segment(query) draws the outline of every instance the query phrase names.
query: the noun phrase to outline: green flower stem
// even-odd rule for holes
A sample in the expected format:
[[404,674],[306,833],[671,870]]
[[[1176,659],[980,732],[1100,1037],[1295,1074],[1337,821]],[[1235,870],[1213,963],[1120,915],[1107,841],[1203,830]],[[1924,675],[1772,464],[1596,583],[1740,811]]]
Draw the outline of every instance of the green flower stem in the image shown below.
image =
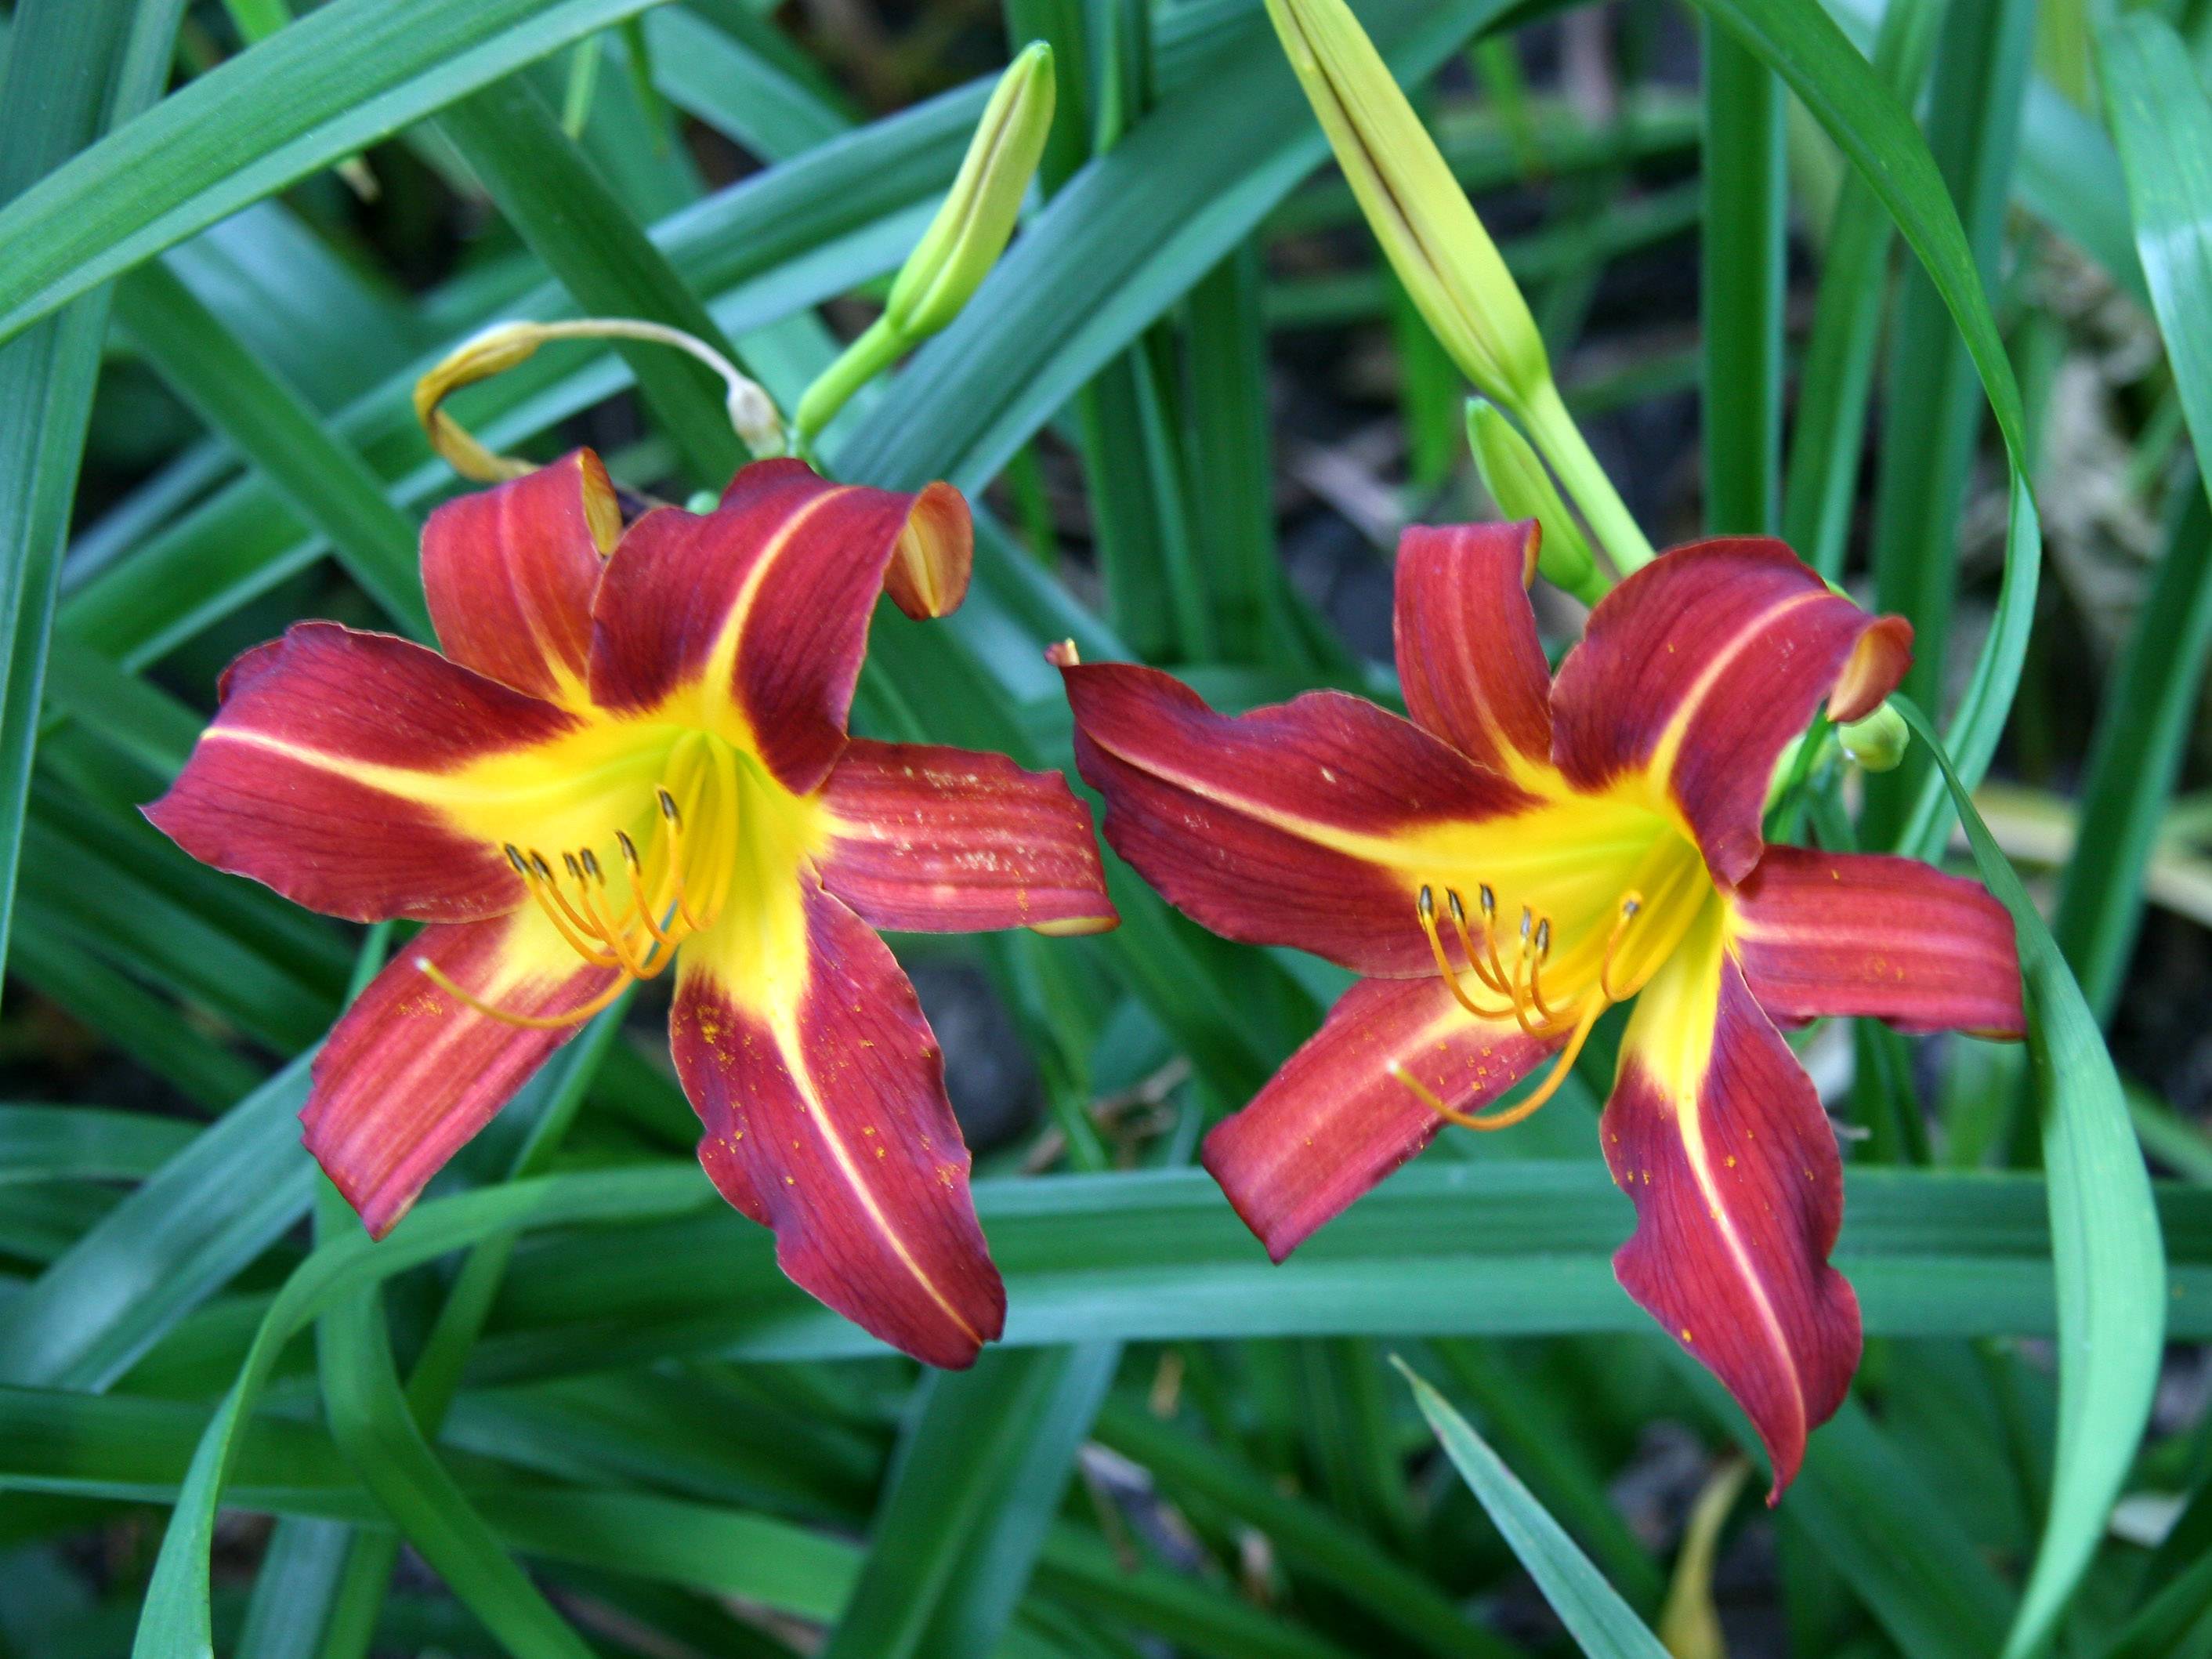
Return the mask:
[[1626,576],[1651,561],[1655,552],[1588,445],[1549,375],[1537,382],[1516,413],[1620,574]]
[[811,442],[860,388],[901,356],[909,343],[904,332],[893,325],[886,314],[878,318],[805,390],[794,416],[794,447],[811,447]]

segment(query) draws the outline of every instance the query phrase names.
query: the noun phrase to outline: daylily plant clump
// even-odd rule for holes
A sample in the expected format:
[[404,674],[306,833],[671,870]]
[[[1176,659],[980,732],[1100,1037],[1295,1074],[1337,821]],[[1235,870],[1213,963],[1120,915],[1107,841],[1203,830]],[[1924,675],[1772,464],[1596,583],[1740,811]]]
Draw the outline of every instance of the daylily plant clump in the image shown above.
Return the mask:
[[337,1024],[314,1063],[306,1144],[375,1235],[389,1231],[440,1168],[584,1022],[635,983],[676,969],[671,1036],[678,1076],[702,1121],[701,1163],[732,1205],[776,1231],[779,1261],[795,1281],[886,1340],[936,1365],[964,1366],[1002,1328],[1006,1299],[969,1196],[969,1157],[945,1095],[939,1051],[902,972],[874,930],[1089,932],[1113,926],[1089,814],[1059,775],[1028,773],[1002,756],[850,738],[846,724],[879,592],[915,617],[943,614],[964,592],[973,545],[966,503],[942,483],[912,495],[830,484],[796,459],[744,469],[711,514],[656,508],[627,526],[599,461],[587,451],[438,509],[423,536],[422,578],[442,653],[398,638],[310,622],[240,658],[222,679],[221,709],[177,783],[148,815],[191,854],[333,916],[427,924]]
[[[1539,532],[1532,523],[1410,530],[1398,560],[1395,641],[1409,720],[1334,690],[1228,718],[1156,669],[1060,659],[1076,721],[1079,769],[1108,801],[1108,842],[1180,908],[1228,939],[1308,950],[1364,975],[1256,1098],[1209,1133],[1203,1162],[1278,1261],[1451,1123],[1491,1131],[1524,1119],[1553,1095],[1607,1009],[1633,1000],[1599,1133],[1613,1177],[1635,1204],[1637,1229],[1614,1260],[1623,1286],[1741,1401],[1771,1455],[1777,1494],[1799,1468],[1808,1432],[1839,1406],[1861,1351],[1853,1291],[1830,1263],[1844,1196],[1837,1139],[1781,1030],[1823,1016],[1875,1016],[1905,1030],[2021,1035],[2021,984],[2009,915],[1981,888],[1910,860],[1767,845],[1761,817],[1778,759],[1822,704],[1837,721],[1875,709],[1910,661],[1906,624],[1867,615],[1771,539],[1723,539],[1684,547],[1644,567],[1596,605],[1583,638],[1551,676],[1528,598]],[[1547,1063],[1549,1074],[1510,1105],[1490,1105]]]

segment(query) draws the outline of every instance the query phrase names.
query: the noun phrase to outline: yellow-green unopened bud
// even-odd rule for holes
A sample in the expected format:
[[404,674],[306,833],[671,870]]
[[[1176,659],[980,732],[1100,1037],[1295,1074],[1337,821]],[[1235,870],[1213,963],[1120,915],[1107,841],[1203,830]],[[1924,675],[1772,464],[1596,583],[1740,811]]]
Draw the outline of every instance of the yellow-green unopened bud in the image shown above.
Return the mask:
[[795,440],[804,449],[859,390],[919,342],[946,326],[969,300],[1006,248],[1050,129],[1056,96],[1051,48],[1039,40],[1019,53],[1001,77],[971,140],[962,166],[945,203],[895,278],[884,313],[805,390],[794,416]]
[[1267,0],[1268,13],[1367,220],[1419,311],[1447,352],[1480,392],[1518,410],[1552,378],[1547,356],[1526,301],[1452,172],[1345,0]]
[[1869,772],[1887,772],[1902,762],[1911,741],[1911,732],[1901,715],[1886,702],[1864,719],[1842,726],[1838,734],[1844,750],[1863,769]]
[[1555,585],[1594,606],[1610,586],[1598,569],[1582,531],[1565,506],[1549,474],[1530,444],[1497,406],[1479,397],[1467,402],[1467,424],[1469,443],[1486,489],[1508,519],[1536,519],[1541,528],[1538,557],[1540,573]]
[[974,136],[951,190],[933,221],[898,273],[886,303],[885,319],[909,343],[948,325],[1004,252],[1043,149],[1056,102],[1052,49],[1041,40],[1025,47],[1002,75]]

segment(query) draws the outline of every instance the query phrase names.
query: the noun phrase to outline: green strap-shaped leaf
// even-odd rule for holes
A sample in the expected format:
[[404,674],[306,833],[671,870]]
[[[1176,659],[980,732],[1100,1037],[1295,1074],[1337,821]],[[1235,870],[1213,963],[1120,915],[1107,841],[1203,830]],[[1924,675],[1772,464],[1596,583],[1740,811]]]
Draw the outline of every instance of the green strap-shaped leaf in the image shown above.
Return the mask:
[[[312,1320],[350,1294],[449,1251],[528,1222],[682,1209],[697,1206],[708,1194],[690,1169],[636,1174],[580,1188],[559,1178],[498,1187],[417,1209],[386,1241],[375,1244],[363,1231],[349,1232],[323,1246],[289,1279],[263,1320],[240,1372],[200,1438],[176,1504],[145,1598],[134,1650],[135,1659],[213,1659],[207,1578],[216,1510],[231,1459],[284,1345]],[[681,1187],[658,1176],[684,1176]]]
[[[1823,258],[1813,325],[1808,338],[1795,409],[1781,532],[1799,556],[1831,579],[1840,578],[1861,453],[1895,233],[1888,214],[1863,176],[1853,172],[1838,193]],[[1941,0],[1895,0],[1885,8],[1873,59],[1877,74],[1902,103],[1911,104],[1923,79],[1942,9]]]
[[105,280],[239,210],[571,42],[654,3],[644,0],[334,0],[200,78],[52,174],[0,211],[0,340]]
[[58,1178],[106,1180],[144,1178],[193,1139],[194,1125],[177,1119],[88,1106],[0,1105],[0,1185]]
[[1333,1585],[1376,1620],[1405,1635],[1425,1650],[1452,1659],[1504,1659],[1514,1650],[1483,1626],[1470,1620],[1430,1578],[1404,1564],[1324,1504],[1284,1492],[1261,1470],[1133,1405],[1109,1401],[1100,1414],[1097,1431],[1100,1442],[1147,1468],[1172,1493],[1193,1496],[1256,1528],[1288,1558]]
[[[18,339],[0,338],[0,407],[10,414],[0,425],[0,966],[4,964],[13,915],[18,854],[60,570],[108,313],[107,296],[100,293]],[[0,198],[13,210],[48,169],[58,169],[115,120],[129,118],[156,94],[173,44],[182,0],[45,0],[15,9],[4,78],[0,76]]]
[[[2212,639],[2212,527],[2200,472],[2171,535],[2117,678],[2109,689],[2082,805],[2075,857],[2068,870],[2054,931],[2078,975],[2091,1007],[2101,1018],[2114,1006],[2141,912],[2142,876],[2179,770]],[[2212,108],[2185,43],[2154,15],[2130,15],[2100,34],[2106,105],[2124,171],[2138,255],[2189,429],[2201,453],[2212,453]]]
[[274,1528],[256,1571],[252,1595],[239,1638],[234,1659],[313,1659],[321,1650],[332,1593],[342,1577],[353,1529],[340,1522],[319,1519],[285,1518]]
[[669,7],[652,13],[646,27],[655,82],[671,100],[758,157],[778,161],[830,141],[851,127],[851,120],[817,87],[767,54],[773,48],[758,36],[775,37],[776,30],[741,7],[730,8],[733,21],[750,27],[742,39],[684,7]]
[[[343,1415],[350,1437],[340,1443],[371,1462],[381,1441],[419,1443],[439,1435],[465,1366],[503,1276],[515,1241],[512,1234],[490,1237],[472,1249],[453,1280],[402,1392],[392,1370],[374,1288],[325,1316],[317,1335],[334,1435]],[[511,1625],[527,1631],[543,1620],[540,1610],[516,1594],[501,1558],[490,1559],[480,1522],[460,1500],[458,1510],[434,1452],[410,1445],[401,1453],[399,1476],[389,1488],[369,1482],[401,1530],[355,1534],[334,1574],[313,1587],[326,1589],[330,1631],[322,1659],[361,1659],[373,1643],[377,1614],[386,1600],[410,1512],[427,1504],[441,1544],[479,1565],[457,1565],[454,1570],[471,1575],[468,1589],[491,1601]],[[510,1181],[541,1172],[556,1150],[611,1050],[632,1000],[627,994],[603,1012],[525,1093],[542,1097],[507,1174]],[[354,1218],[325,1195],[318,1214],[319,1232],[347,1231]],[[362,1364],[362,1349],[374,1341],[380,1348],[364,1363],[380,1373],[365,1390],[343,1374]],[[527,1109],[520,1100],[507,1109]]]
[[1121,1357],[1121,1346],[1109,1341],[1021,1352],[994,1350],[965,1373],[930,1376],[871,1532],[869,1553],[849,1601],[823,1652],[823,1659],[904,1659],[911,1656],[992,1652],[1025,1585],[1070,1477],[1074,1459]]
[[[587,1659],[592,1650],[547,1601],[491,1533],[427,1442],[409,1407],[392,1357],[379,1287],[369,1286],[342,1300],[322,1316],[318,1331],[319,1368],[331,1434],[362,1483],[459,1600],[521,1659]],[[323,1181],[317,1200],[319,1233],[353,1232],[359,1224],[343,1198]]]
[[329,432],[307,401],[259,359],[164,263],[154,260],[131,272],[117,285],[114,318],[171,386],[244,454],[307,520],[330,538],[341,563],[398,623],[421,640],[429,638],[429,620],[417,568],[417,526],[386,499],[381,481],[357,453]]
[[[1875,492],[1872,559],[1877,607],[1905,617],[1914,628],[1913,655],[1901,689],[1934,707],[1945,687],[1958,586],[1959,531],[1975,445],[1984,422],[1968,347],[1956,325],[1956,307],[1923,271],[1905,270],[1890,331],[1883,429]],[[1996,282],[2036,7],[2033,0],[1946,0],[1936,42],[1928,105],[1929,144],[1960,215],[1978,273],[1975,292]],[[1923,756],[1909,752],[1896,769],[1868,779],[1863,831],[1871,845],[1896,842],[1936,777]]]
[[1705,459],[1706,530],[1712,534],[1771,534],[1779,497],[1787,201],[1784,168],[1784,92],[1774,75],[1717,23],[1708,21],[1703,35],[1705,118],[1703,174],[1705,223],[1700,242],[1700,294],[1705,368],[1701,415]]
[[[817,1623],[835,1620],[859,1578],[862,1557],[855,1544],[779,1519],[717,1504],[632,1491],[524,1485],[454,1460],[465,1497],[509,1550],[587,1570],[587,1586],[608,1573],[730,1597]],[[1180,1650],[1224,1659],[1348,1659],[1347,1651],[1231,1590],[1159,1565],[1131,1565],[1097,1535],[1059,1521],[1046,1529],[1036,1573],[1038,1592],[1095,1618],[1127,1624],[1177,1644]],[[94,1491],[146,1502],[168,1502],[207,1415],[200,1406],[164,1400],[0,1389],[0,1441],[27,1449],[53,1491]],[[373,1521],[374,1510],[327,1438],[310,1425],[272,1414],[240,1437],[238,1505],[290,1515]],[[1058,1650],[1036,1643],[1018,1625],[994,1659],[1038,1659]],[[192,1650],[180,1646],[152,1650],[167,1659]],[[704,1651],[744,1651],[717,1644]]]
[[295,1224],[309,1200],[313,1167],[299,1144],[296,1115],[305,1098],[312,1049],[198,1136],[52,1265],[21,1294],[0,1305],[0,1381],[49,1386],[105,1388],[167,1330]]
[[[1010,1291],[1009,1344],[1335,1334],[1549,1333],[1643,1330],[1648,1323],[1617,1285],[1610,1264],[1629,1219],[1601,1164],[1584,1159],[1425,1164],[1397,1175],[1280,1267],[1269,1266],[1208,1176],[1194,1170],[975,1183],[978,1206]],[[568,1372],[607,1364],[609,1352],[822,1358],[882,1353],[881,1346],[781,1279],[769,1241],[738,1216],[712,1211],[611,1238],[539,1238],[520,1250],[478,1358],[489,1375]],[[2045,1183],[2032,1177],[1864,1169],[1848,1176],[1845,1224],[1835,1258],[1858,1291],[1872,1334],[2046,1334],[2057,1328]],[[2158,1194],[2177,1251],[2175,1333],[2193,1337],[2212,1331],[2212,1192],[2169,1186]],[[716,1276],[672,1281],[670,1260],[713,1260]],[[1478,1232],[1463,1225],[1470,1212],[1486,1218]]]
[[1273,516],[1272,437],[1267,391],[1267,338],[1261,312],[1262,258],[1256,238],[1233,252],[1192,291],[1184,349],[1189,379],[1188,419],[1194,524],[1206,556],[1201,563],[1228,659],[1295,669],[1313,665],[1291,617],[1291,601],[1277,548]]
[[[1701,9],[1720,20],[1785,81],[1880,198],[1944,302],[1978,374],[2005,445],[2011,471],[2004,577],[1994,622],[1949,726],[1948,739],[1955,765],[1971,784],[1985,772],[2016,689],[2033,613],[2039,575],[2039,522],[2027,478],[2027,444],[2019,391],[1970,246],[1940,173],[1910,115],[1815,0],[1698,0]],[[1942,782],[1931,775],[1899,840],[1902,849],[1924,851],[1939,830]]]
[[1592,1659],[1666,1659],[1667,1650],[1580,1551],[1572,1540],[1443,1395],[1401,1360],[1393,1360],[1409,1381],[1421,1410],[1455,1468],[1583,1653]]
[[[1778,1516],[1816,1544],[1824,1564],[1838,1574],[1903,1653],[1917,1659],[1986,1659],[2003,1641],[2011,1594],[1942,1493],[1858,1400],[1848,1396],[1833,1418],[1810,1437],[1802,1469],[1784,1499]],[[1714,1419],[1735,1435],[1748,1455],[1763,1459],[1765,1451],[1741,1409],[1709,1371],[1669,1345],[1667,1361]]]
[[8,966],[49,1000],[194,1102],[211,1111],[223,1110],[253,1090],[262,1079],[262,1069],[207,1035],[167,998],[157,994],[107,962],[76,936],[63,919],[33,902],[19,906]]
[[[2145,878],[2178,780],[2212,649],[2212,514],[2200,477],[2184,475],[2168,515],[2166,541],[2113,678],[2103,691],[2070,857],[2064,866],[2052,928],[2094,1013],[2104,1023],[2117,1006],[2146,903]],[[2203,329],[2203,317],[2191,308],[2166,329]],[[2178,378],[2185,378],[2182,348],[2168,349]],[[2199,288],[2191,305],[2212,303],[2212,291]]]
[[[2083,1210],[2085,1194],[2142,1182],[2141,1159],[2115,1086],[2106,1094],[2111,1066],[2090,1018],[2085,1046],[2068,1009],[2087,1012],[2053,945],[2051,963],[2031,963],[2029,972],[2063,981],[2064,994],[2045,994],[2044,1018],[2057,1025],[2036,1041],[2046,1065],[2063,1048],[2064,1060],[2092,1069],[2086,1084],[2046,1073],[2046,1133],[2062,1329],[2062,1428],[2045,1530],[2006,1652],[2027,1654],[2045,1640],[2085,1569],[2147,1413],[2162,1306],[2154,1304],[2135,1328],[2109,1325],[2109,1306],[2133,1307],[2132,1291],[2092,1300],[2088,1287],[2108,1268],[2125,1285],[2163,1284],[2155,1213],[2138,1194],[2136,1213],[2105,1221],[2103,1206]],[[1945,774],[1931,775],[1905,822],[1899,847],[1925,854],[1942,836],[1942,786],[1978,781],[1989,763],[2016,686],[2033,616],[2039,553],[2039,524],[2027,477],[2028,453],[2019,393],[1957,214],[1910,117],[1814,0],[1699,0],[1782,75],[1885,202],[1952,316],[1979,375],[2005,443],[2012,476],[2004,579],[1994,621],[1948,732]]]
[[[517,80],[488,88],[453,107],[439,124],[490,191],[496,204],[586,313],[641,318],[678,327],[727,354],[730,348],[703,303],[683,281],[623,202],[602,182],[560,128],[553,113],[527,85]],[[747,457],[726,412],[721,384],[701,364],[664,346],[624,342],[619,347],[665,432],[685,457],[696,484],[719,489]]]
[[2117,284],[2140,299],[2146,296],[2146,284],[2133,242],[2125,190],[2114,146],[2093,116],[2039,77],[2032,78],[2027,91],[2015,188],[2018,201],[2089,253]]
[[2044,1647],[2105,1533],[2112,1503],[2133,1462],[2157,1380],[2166,1314],[2166,1265],[2157,1210],[2118,1080],[2094,1018],[2037,907],[1977,812],[1971,796],[1922,712],[1902,698],[1898,708],[1935,756],[1984,882],[2013,914],[2026,986],[2030,1067],[2041,1110],[2059,1322],[2060,1416],[2049,1510],[2043,1541],[2004,1650],[2008,1659],[2021,1659]]

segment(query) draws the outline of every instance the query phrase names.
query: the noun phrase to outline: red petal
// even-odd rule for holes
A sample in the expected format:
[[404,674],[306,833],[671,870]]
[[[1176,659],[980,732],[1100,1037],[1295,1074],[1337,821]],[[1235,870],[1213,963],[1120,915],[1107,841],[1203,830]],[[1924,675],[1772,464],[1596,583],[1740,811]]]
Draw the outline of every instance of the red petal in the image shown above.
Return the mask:
[[2006,1039],[2024,1036],[2022,982],[2012,920],[2006,908],[1976,883],[1947,875],[1916,860],[1890,856],[1832,854],[1790,847],[1772,847],[1731,898],[1730,941],[1752,992],[1771,1018],[1794,1024],[1825,1016],[1870,1015],[1913,1032],[1957,1030]]
[[970,1159],[945,1094],[939,1052],[902,972],[876,934],[838,900],[811,885],[804,890],[805,961],[799,971],[758,975],[742,938],[712,957],[698,939],[684,950],[671,1033],[678,1073],[704,1127],[701,1163],[736,1208],[775,1229],[779,1263],[794,1281],[881,1339],[933,1365],[964,1368],[1003,1328],[1005,1293],[974,1212],[968,1181]]
[[965,505],[948,489],[908,495],[829,483],[799,460],[757,462],[740,473],[717,512],[702,516],[661,508],[633,525],[610,562],[595,601],[591,680],[593,700],[610,710],[650,714],[687,690],[696,700],[676,717],[708,728],[732,720],[750,732],[751,745],[785,787],[802,795],[818,787],[844,744],[847,714],[865,652],[870,617],[893,555],[909,535],[938,544],[967,523]]
[[1413,720],[1481,763],[1513,776],[1530,764],[1548,768],[1552,740],[1548,664],[1542,650],[1527,590],[1535,556],[1537,528],[1534,521],[1408,528],[1401,538],[1396,568],[1395,628],[1398,674]]
[[312,1092],[301,1114],[307,1146],[376,1237],[388,1233],[446,1161],[483,1127],[554,1051],[582,1030],[580,1022],[544,1030],[517,1027],[472,1010],[432,981],[417,964],[424,957],[477,999],[517,1014],[544,1018],[575,1011],[610,988],[617,975],[584,964],[532,908],[494,921],[428,927],[377,976],[332,1030],[313,1064]]
[[1204,1143],[1202,1162],[1273,1259],[1279,1261],[1305,1238],[1428,1144],[1443,1121],[1387,1068],[1394,1060],[1449,1107],[1477,1109],[1504,1091],[1558,1045],[1532,1041],[1516,1026],[1480,1024],[1457,1006],[1440,978],[1424,980],[1369,980],[1358,982],[1340,999],[1319,1031],[1296,1052],[1249,1104],[1212,1129]]
[[940,617],[956,610],[963,600],[973,569],[973,526],[964,498],[950,484],[933,482],[916,498],[884,576],[884,591],[905,615],[918,621]]
[[1808,1434],[1841,1404],[1860,1355],[1861,1333],[1856,1297],[1828,1262],[1843,1212],[1842,1168],[1834,1135],[1810,1082],[1722,948],[1717,906],[1641,996],[1625,1036],[1619,1077],[1601,1122],[1605,1153],[1615,1179],[1636,1205],[1637,1231],[1613,1259],[1622,1286],[1728,1388],[1752,1420],[1773,1462],[1776,1498],[1798,1470]]
[[1119,920],[1106,892],[1090,814],[1060,775],[1026,771],[1002,755],[933,746],[854,740],[840,757],[823,789],[832,840],[820,866],[823,884],[874,927],[951,933],[1025,926],[1054,933],[1098,932]]
[[1534,799],[1410,723],[1346,694],[1322,690],[1231,719],[1213,712],[1190,690],[1161,672],[1123,664],[1062,668],[1076,722],[1076,756],[1082,775],[1107,798],[1107,842],[1176,906],[1216,933],[1237,941],[1301,947],[1363,972],[1395,975],[1434,973],[1428,946],[1413,917],[1419,848],[1401,844],[1416,834],[1530,808]]
[[1726,884],[1746,877],[1761,853],[1760,817],[1773,767],[1782,750],[1833,692],[1833,714],[1855,719],[1881,702],[1909,662],[1910,627],[1898,617],[1874,617],[1832,591],[1778,540],[1746,538],[1703,542],[1668,553],[1628,578],[1593,611],[1583,640],[1564,661],[1553,689],[1553,757],[1571,784],[1597,791],[1626,774],[1649,769],[1686,817],[1711,869]]
[[620,511],[604,468],[593,453],[584,448],[522,477],[448,501],[431,514],[422,538],[422,575],[430,613],[444,652],[451,659],[537,697],[577,708],[586,700],[592,605],[605,556],[620,538]]
[[222,678],[221,709],[172,790],[145,809],[149,817],[193,856],[216,867],[258,880],[313,910],[363,921],[394,917],[457,921],[499,914],[522,902],[524,891],[494,842],[462,835],[427,799],[439,776],[496,754],[547,743],[580,727],[577,718],[398,639],[312,622],[240,657]]

